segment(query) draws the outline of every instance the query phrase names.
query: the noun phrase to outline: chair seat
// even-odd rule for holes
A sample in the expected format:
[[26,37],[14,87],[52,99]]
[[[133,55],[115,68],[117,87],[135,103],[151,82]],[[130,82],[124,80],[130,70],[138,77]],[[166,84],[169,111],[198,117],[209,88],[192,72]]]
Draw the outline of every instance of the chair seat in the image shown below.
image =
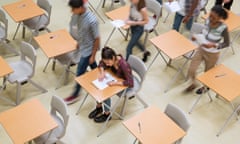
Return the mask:
[[48,16],[44,14],[45,15],[38,16],[27,20],[23,21],[23,24],[30,28],[31,29],[35,29],[38,24],[40,26],[38,27],[39,29],[44,28],[47,26],[48,22]]
[[[51,144],[56,142],[61,135],[62,131],[64,131],[64,125],[62,121],[61,119],[60,121],[60,118],[54,115],[51,115],[57,123],[58,125],[58,127],[52,130],[50,137],[49,136],[50,132],[44,134],[35,139],[34,140],[35,143],[38,144]],[[47,142],[44,141],[48,140],[47,141]]]
[[16,62],[12,63],[10,63],[10,67],[13,69],[13,73],[9,75],[8,80],[11,83],[19,82],[20,83],[27,81],[30,76],[31,75],[33,71],[32,70],[32,66],[31,64],[21,60],[21,61]]
[[0,26],[0,40],[3,40],[6,35],[4,27]]
[[134,87],[127,90],[126,95],[128,97],[130,97],[136,95],[136,94],[140,88],[140,82],[134,75],[134,80],[133,78],[134,82]]
[[144,29],[145,31],[149,31],[153,30],[156,23],[156,19],[152,18],[154,17],[149,17],[149,21],[145,26],[144,24]]

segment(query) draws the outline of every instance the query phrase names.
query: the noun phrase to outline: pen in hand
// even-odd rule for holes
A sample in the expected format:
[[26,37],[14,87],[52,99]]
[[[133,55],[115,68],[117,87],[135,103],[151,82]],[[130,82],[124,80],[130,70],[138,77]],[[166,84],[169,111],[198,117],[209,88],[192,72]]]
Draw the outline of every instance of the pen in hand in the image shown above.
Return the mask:
[[141,133],[141,124],[142,123],[138,122],[139,133]]

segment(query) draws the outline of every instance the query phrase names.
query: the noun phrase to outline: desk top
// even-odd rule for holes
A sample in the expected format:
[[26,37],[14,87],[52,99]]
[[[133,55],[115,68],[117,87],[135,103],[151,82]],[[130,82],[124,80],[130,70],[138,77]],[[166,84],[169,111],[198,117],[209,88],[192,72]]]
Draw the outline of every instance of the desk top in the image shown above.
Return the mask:
[[[110,98],[119,92],[120,92],[128,87],[122,86],[109,86],[106,88],[102,90],[97,89],[92,82],[93,81],[97,79],[98,77],[99,71],[97,67],[96,69],[95,69],[80,76],[75,79],[90,95],[94,97],[96,101],[101,102],[102,102],[107,99]],[[120,78],[114,77],[118,80],[122,80]]]
[[225,99],[230,102],[234,100],[236,97],[240,96],[240,87],[239,89],[240,81],[240,75],[221,64],[219,65],[218,65],[201,75],[197,77],[198,80],[205,85],[214,91]]
[[[124,21],[128,19],[130,10],[130,6],[129,5],[125,5],[125,6],[115,9],[109,12],[107,12],[105,13],[108,18],[112,20],[122,20]],[[126,25],[122,27],[125,29],[130,28],[128,27],[130,26]]]
[[190,40],[186,38],[182,35],[176,31],[175,30],[171,30],[154,38],[150,39],[153,45],[172,59],[174,59],[183,55],[196,49],[197,48]]
[[[228,31],[230,32],[234,30],[239,27],[240,27],[240,16],[239,16],[231,11],[228,11],[228,17],[225,21],[224,19],[224,23],[228,26]],[[207,15],[203,15],[202,18],[206,20],[209,16],[209,14],[205,14]]]
[[1,68],[0,73],[0,77],[6,76],[7,75],[13,72],[13,69],[8,65],[4,59],[0,56],[0,66]]
[[48,33],[34,37],[34,38],[39,45],[40,47],[47,56],[48,58],[52,58],[56,56],[70,52],[76,49],[77,47],[77,43],[72,37],[67,30],[63,29],[62,30],[58,30],[50,33]]
[[1,113],[0,114],[0,122],[14,143],[15,144],[22,144],[27,142],[51,130],[57,127],[58,126],[54,119],[53,119],[49,113],[37,99],[33,99],[26,102],[13,108],[8,110]]
[[29,19],[34,17],[39,16],[44,14],[44,11],[35,3],[31,0],[22,0],[9,4],[2,6],[4,10],[8,13],[15,22],[21,22],[21,21]]
[[[124,125],[141,143],[146,144],[171,144],[173,143],[184,136],[185,134],[184,130],[181,129],[175,122],[170,119],[167,115],[160,111],[160,109],[154,106],[150,106],[142,112],[123,122]],[[139,126],[139,122],[140,124],[140,129]]]

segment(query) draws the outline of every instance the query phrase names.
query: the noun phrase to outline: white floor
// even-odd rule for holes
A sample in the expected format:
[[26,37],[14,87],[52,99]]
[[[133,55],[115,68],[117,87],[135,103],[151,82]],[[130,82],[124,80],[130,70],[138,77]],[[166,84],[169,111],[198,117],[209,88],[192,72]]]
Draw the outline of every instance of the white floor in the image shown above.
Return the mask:
[[[239,144],[240,139],[239,135],[240,123],[234,119],[230,123],[226,128],[220,137],[216,137],[217,132],[231,112],[232,112],[229,104],[219,99],[214,99],[214,101],[210,103],[207,97],[204,97],[197,106],[191,115],[187,114],[187,115],[191,122],[191,127],[187,134],[182,141],[183,144]],[[94,108],[95,104],[94,100],[92,98],[88,98],[79,115],[75,115],[80,102],[67,107],[70,113],[70,119],[66,134],[62,139],[62,142],[66,144],[111,144],[115,143],[122,144],[129,144],[133,142],[135,138],[122,124],[120,119],[119,121],[116,116],[111,120],[106,131],[99,137],[96,137],[102,125],[95,123],[87,117],[88,113]],[[173,103],[179,106],[187,113],[197,97],[195,93],[184,94],[183,91],[187,85],[182,77],[179,77],[178,80],[168,92],[164,93],[167,84],[173,76],[176,71],[174,68],[167,67],[160,57],[158,57],[150,69],[148,73],[141,92],[142,98],[150,105],[156,105],[163,111],[168,103]],[[41,49],[37,49],[38,56],[37,63],[36,74],[33,79],[46,88],[49,92],[42,94],[30,85],[24,85],[21,100],[22,103],[32,98],[38,98],[49,110],[50,101],[52,95],[57,95],[63,98],[68,96],[71,92],[75,83],[73,75],[71,76],[68,84],[57,90],[55,90],[59,77],[62,72],[62,67],[58,64],[55,71],[51,71],[51,64],[45,73],[42,71],[47,60],[46,56]],[[67,0],[50,0],[53,6],[52,13],[51,22],[49,27],[52,31],[60,29],[67,29],[71,14],[71,10],[67,5]],[[240,67],[239,62],[240,58],[239,49],[240,44],[239,39],[234,44],[236,55],[232,54],[231,50],[227,51],[220,62],[235,71],[239,71]],[[106,2],[106,9],[99,9],[99,13],[104,17],[105,23],[99,20],[100,24],[101,44],[103,45],[112,29],[108,19],[104,16],[104,12],[108,10],[110,3]],[[119,53],[125,54],[125,50],[127,43],[121,36],[119,32],[115,32],[108,45],[113,48]],[[125,118],[126,119],[143,110],[143,107],[135,98],[129,102]],[[160,21],[157,30],[160,34],[170,30],[174,16],[172,13],[166,23],[163,23],[163,17]],[[1,94],[15,102],[15,85],[8,84],[6,90]],[[0,144],[10,144],[11,142],[9,138],[2,128],[0,126]],[[11,40],[17,25],[8,15],[9,23],[9,38]],[[19,57],[13,57],[1,47],[1,55],[9,62],[19,59]],[[0,112],[7,110],[13,107],[13,106],[6,102],[0,100]],[[155,49],[149,42],[146,47],[151,51],[152,55],[147,65],[151,62],[156,53]],[[239,4],[240,0],[234,0],[233,8],[232,10],[236,13],[240,13],[239,9],[240,5]],[[22,39],[20,33],[18,34],[17,40],[10,42],[16,47]],[[0,0],[0,6],[16,1],[17,0]],[[176,66],[183,63],[182,59],[173,61],[173,65]],[[93,5],[97,6],[97,0],[89,0]],[[212,7],[214,1],[211,0],[208,5],[208,9]],[[141,53],[135,48],[134,54],[141,56]],[[235,103],[236,105],[240,103],[240,99],[236,99]],[[239,30],[232,33],[231,36],[236,35]],[[82,98],[85,92],[83,89],[81,93]],[[186,36],[187,34],[182,27],[182,31]],[[163,11],[163,16],[164,18],[167,12]],[[98,52],[97,60],[99,60],[99,56],[100,52]],[[154,33],[149,36],[154,38]],[[115,7],[119,7],[121,5],[116,4]]]

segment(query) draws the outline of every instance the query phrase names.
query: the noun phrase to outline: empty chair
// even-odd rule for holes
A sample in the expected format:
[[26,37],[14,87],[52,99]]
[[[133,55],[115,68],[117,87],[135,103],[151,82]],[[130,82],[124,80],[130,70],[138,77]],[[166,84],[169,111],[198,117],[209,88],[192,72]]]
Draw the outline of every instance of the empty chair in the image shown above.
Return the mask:
[[25,26],[31,30],[32,32],[33,30],[33,36],[37,36],[39,32],[39,31],[46,30],[47,32],[51,32],[50,31],[47,27],[48,26],[50,22],[51,12],[52,7],[48,0],[37,0],[37,5],[45,11],[45,14],[40,16],[35,17],[27,20],[23,21],[24,26]]
[[123,114],[125,110],[126,106],[126,103],[128,99],[134,97],[134,96],[146,107],[148,106],[141,98],[138,93],[140,91],[144,80],[147,72],[147,68],[141,59],[133,55],[130,55],[128,59],[128,62],[133,71],[134,78],[134,87],[128,90],[127,91],[124,98],[124,101],[121,114]]
[[69,115],[66,104],[65,103],[61,98],[57,96],[53,96],[51,102],[51,109],[50,113],[53,118],[54,118],[58,125],[58,127],[49,132],[44,134],[40,136],[33,140],[37,144],[51,144],[56,143],[65,135],[67,126],[68,124],[69,119]]
[[8,45],[9,41],[7,38],[8,32],[8,21],[4,12],[0,9],[0,44],[2,45],[9,50],[17,55],[19,54],[16,50]]
[[[167,116],[173,120],[176,124],[186,132],[187,132],[190,127],[190,123],[186,116],[185,112],[183,111],[177,106],[173,104],[168,104],[164,112]],[[180,139],[174,143],[179,144],[180,144],[182,140],[183,139]]]
[[148,12],[152,13],[155,16],[149,16],[149,21],[148,23],[144,25],[145,36],[144,41],[144,45],[145,47],[148,39],[148,37],[149,33],[154,32],[157,37],[158,34],[156,30],[156,27],[160,18],[162,10],[162,7],[160,3],[155,0],[146,0],[146,5]]
[[[125,1],[123,0],[111,0],[111,4],[110,9],[113,9],[114,3],[119,2],[122,4],[120,5],[125,5]],[[102,3],[102,8],[106,7],[105,6],[105,4],[106,0],[100,0],[99,5],[98,3],[97,10],[99,8],[101,3]]]
[[20,53],[21,57],[19,61],[13,62],[9,64],[12,69],[13,69],[13,73],[11,73],[7,79],[11,84],[14,83],[18,84],[17,85],[16,94],[16,104],[19,104],[19,100],[21,95],[21,89],[22,85],[28,82],[32,84],[34,86],[44,92],[48,91],[46,90],[42,87],[30,79],[34,76],[35,72],[36,62],[37,57],[36,52],[32,45],[23,41],[22,42],[20,48]]

